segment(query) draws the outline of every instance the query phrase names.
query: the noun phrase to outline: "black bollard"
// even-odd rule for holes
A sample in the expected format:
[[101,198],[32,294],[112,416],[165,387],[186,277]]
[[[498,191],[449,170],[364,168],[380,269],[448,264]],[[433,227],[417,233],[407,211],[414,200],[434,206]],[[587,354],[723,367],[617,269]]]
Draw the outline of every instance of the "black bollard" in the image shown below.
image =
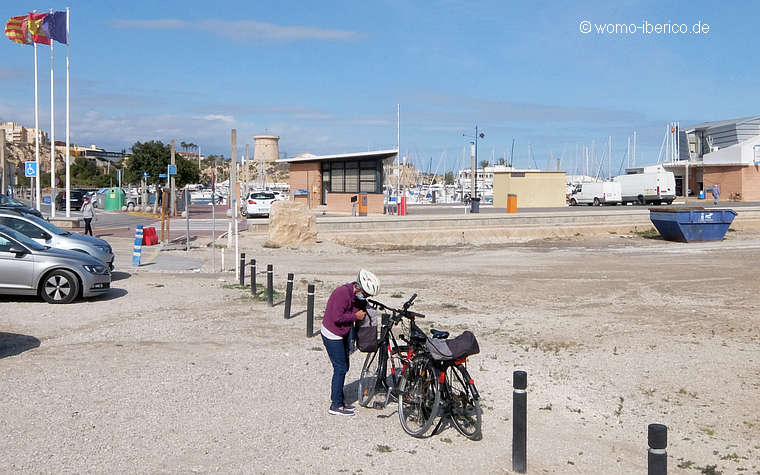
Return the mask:
[[256,261],[255,259],[251,259],[250,263],[251,271],[250,269],[251,279],[251,295],[255,297],[257,292],[256,285]]
[[239,282],[241,287],[244,287],[245,283],[245,253],[243,252],[244,253],[240,253],[240,261],[239,270],[240,268]]
[[526,473],[527,469],[526,455],[527,449],[526,441],[527,423],[527,372],[518,370],[513,372],[513,418],[512,451],[512,471],[519,473]]
[[649,424],[648,429],[648,443],[649,447],[648,456],[648,475],[667,475],[667,454],[666,450],[667,444],[667,426],[660,424]]
[[286,319],[290,318],[291,310],[291,303],[293,286],[294,274],[292,273],[288,273],[287,281],[286,294],[284,308],[284,318]]
[[306,334],[307,338],[313,337],[314,317],[314,298],[315,288],[313,284],[308,284],[307,301],[307,309],[306,330]]
[[268,306],[273,308],[273,265],[268,263],[267,268],[267,298]]

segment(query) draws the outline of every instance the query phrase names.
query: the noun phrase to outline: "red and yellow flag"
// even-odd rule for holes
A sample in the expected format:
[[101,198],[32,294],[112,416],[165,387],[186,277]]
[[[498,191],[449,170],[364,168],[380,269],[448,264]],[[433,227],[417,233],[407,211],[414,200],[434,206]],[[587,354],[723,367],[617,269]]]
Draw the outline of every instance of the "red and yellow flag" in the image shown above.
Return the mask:
[[21,44],[29,44],[30,42],[27,37],[28,28],[27,23],[28,17],[26,15],[22,16],[11,17],[9,21],[6,23],[5,30],[5,35],[12,41]]
[[46,13],[28,13],[28,32],[31,37],[31,42],[49,45],[51,44],[51,38],[43,31],[42,26],[43,20],[49,15]]

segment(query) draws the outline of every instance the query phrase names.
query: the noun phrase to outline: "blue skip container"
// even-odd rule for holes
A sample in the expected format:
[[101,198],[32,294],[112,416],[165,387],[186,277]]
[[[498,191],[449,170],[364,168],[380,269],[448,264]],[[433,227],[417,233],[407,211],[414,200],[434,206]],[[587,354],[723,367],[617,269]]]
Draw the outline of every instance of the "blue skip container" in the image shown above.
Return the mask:
[[650,208],[650,220],[665,240],[681,242],[710,241],[723,239],[737,213],[731,209],[680,208]]

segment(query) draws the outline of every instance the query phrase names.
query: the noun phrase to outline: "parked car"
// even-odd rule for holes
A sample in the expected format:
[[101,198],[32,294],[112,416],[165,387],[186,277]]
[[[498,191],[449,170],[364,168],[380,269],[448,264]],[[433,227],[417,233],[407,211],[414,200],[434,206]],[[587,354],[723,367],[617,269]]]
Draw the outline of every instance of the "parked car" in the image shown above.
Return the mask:
[[254,191],[249,193],[245,205],[242,210],[243,217],[247,217],[263,215],[269,216],[272,202],[276,200],[275,195],[271,192]]
[[[72,189],[70,192],[70,209],[75,210],[81,210],[83,203],[83,199],[87,193],[83,190],[76,190]],[[55,205],[57,210],[66,210],[66,203],[65,201],[66,193],[67,192],[63,191],[58,193],[56,197],[56,201]]]
[[56,248],[75,251],[89,255],[99,260],[113,270],[114,255],[110,245],[104,240],[86,235],[68,232],[61,229],[49,222],[36,216],[14,211],[0,211],[0,224],[8,227],[26,236],[39,244]]
[[572,206],[583,204],[598,206],[603,205],[615,205],[621,202],[621,187],[619,183],[615,182],[591,182],[578,184],[569,199],[569,204]]
[[91,256],[77,252],[52,248],[41,244],[5,226],[0,225],[0,293],[18,295],[38,295],[48,303],[57,304],[71,303],[79,297],[90,297],[103,294],[110,289],[111,275],[107,266]]
[[34,215],[42,218],[41,212],[34,208],[29,207],[22,202],[6,195],[0,193],[0,210],[13,210],[20,211]]
[[662,203],[671,204],[675,197],[675,177],[673,172],[665,170],[660,164],[656,166],[644,167],[639,173],[630,173],[615,177],[614,181],[621,184],[622,204],[632,203],[644,205],[647,204],[653,204],[658,205]]

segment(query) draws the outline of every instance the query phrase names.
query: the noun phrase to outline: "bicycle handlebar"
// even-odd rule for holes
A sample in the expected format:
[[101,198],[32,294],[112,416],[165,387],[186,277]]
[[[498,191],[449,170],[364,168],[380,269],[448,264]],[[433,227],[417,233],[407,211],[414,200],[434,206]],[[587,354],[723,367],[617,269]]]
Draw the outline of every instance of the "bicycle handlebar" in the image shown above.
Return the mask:
[[416,293],[404,304],[402,309],[398,309],[390,307],[378,301],[371,299],[367,299],[368,302],[373,305],[377,308],[381,310],[388,310],[392,312],[406,317],[411,319],[416,318],[425,318],[425,315],[420,313],[408,310],[408,307],[412,305],[413,300],[417,297]]

